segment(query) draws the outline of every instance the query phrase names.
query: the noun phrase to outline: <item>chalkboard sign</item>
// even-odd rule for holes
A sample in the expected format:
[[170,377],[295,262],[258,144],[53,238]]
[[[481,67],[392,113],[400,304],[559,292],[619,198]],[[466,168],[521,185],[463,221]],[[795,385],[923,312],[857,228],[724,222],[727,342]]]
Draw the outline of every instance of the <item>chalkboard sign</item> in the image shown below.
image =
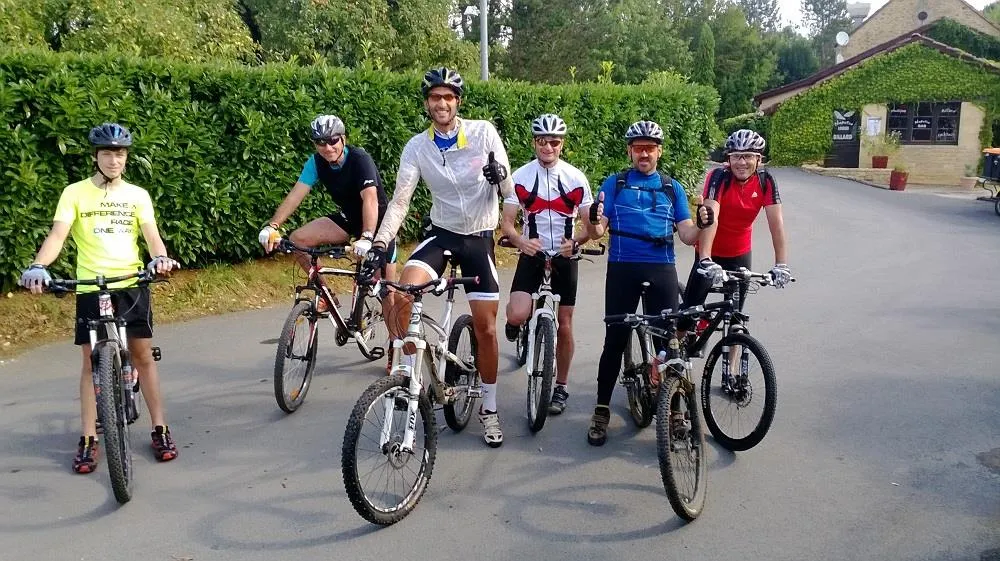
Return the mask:
[[857,142],[859,139],[859,112],[854,110],[845,110],[842,109],[833,111],[834,122],[833,123],[833,136],[832,138],[835,143],[846,143]]

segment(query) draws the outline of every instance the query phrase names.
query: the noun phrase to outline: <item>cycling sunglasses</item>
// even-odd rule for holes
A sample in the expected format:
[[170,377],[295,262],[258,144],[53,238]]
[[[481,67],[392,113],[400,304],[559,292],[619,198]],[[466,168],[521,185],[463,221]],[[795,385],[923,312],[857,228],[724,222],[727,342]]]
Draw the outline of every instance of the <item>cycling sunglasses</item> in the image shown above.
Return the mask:
[[559,147],[562,143],[562,139],[549,139],[538,137],[534,139],[535,144],[541,147],[547,144],[550,148],[555,148]]
[[318,139],[313,141],[315,145],[320,146],[335,146],[341,143],[343,136],[337,136],[325,139]]
[[432,93],[426,98],[431,102],[437,102],[443,100],[447,102],[452,102],[459,98],[455,94],[449,93],[442,94]]

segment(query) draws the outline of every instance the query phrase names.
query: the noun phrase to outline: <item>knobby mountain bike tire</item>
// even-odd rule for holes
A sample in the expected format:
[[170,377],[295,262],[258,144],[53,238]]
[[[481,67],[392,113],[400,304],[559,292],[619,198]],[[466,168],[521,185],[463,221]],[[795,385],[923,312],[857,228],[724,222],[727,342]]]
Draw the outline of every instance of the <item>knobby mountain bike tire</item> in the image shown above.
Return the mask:
[[[432,474],[436,456],[437,430],[432,405],[425,392],[420,397],[417,413],[422,434],[415,438],[413,454],[408,454],[398,451],[406,423],[409,380],[400,374],[378,379],[368,387],[354,406],[345,432],[342,450],[342,473],[346,491],[353,507],[360,516],[369,522],[380,525],[391,525],[403,519],[414,509],[424,494]],[[384,417],[378,420],[379,413],[385,413],[388,408],[393,419],[387,428]],[[408,476],[413,475],[413,482],[397,486],[396,482]],[[385,446],[379,448],[380,437],[386,429],[388,440]],[[384,460],[385,465],[380,469],[376,463]],[[369,459],[377,465],[373,468],[369,466]],[[385,501],[377,501],[380,492]]]
[[[656,417],[657,449],[661,476],[670,505],[676,514],[687,521],[695,520],[704,508],[707,492],[707,463],[704,434],[700,416],[696,388],[680,377],[673,375],[664,380],[658,396]],[[671,425],[673,412],[686,412],[691,427],[682,435],[676,434]]]
[[132,465],[132,458],[126,414],[124,407],[125,383],[122,376],[120,354],[117,345],[104,343],[98,346],[97,351],[98,356],[96,377],[97,381],[96,394],[98,410],[104,422],[103,440],[108,469],[114,495],[117,501],[122,504],[126,503],[131,499]]
[[[478,368],[471,374],[448,361],[445,370],[445,382],[456,390],[456,399],[451,403],[443,404],[443,410],[446,423],[453,431],[460,432],[466,427],[473,413],[476,409],[476,403],[481,398],[468,396],[468,388],[480,385],[480,375]],[[473,321],[471,315],[463,314],[455,322],[449,335],[448,350],[463,361],[475,364],[478,351],[478,343],[473,326]]]
[[534,333],[533,364],[528,378],[527,393],[527,411],[530,431],[539,432],[544,426],[546,420],[551,399],[555,365],[555,327],[551,318],[541,314],[537,320]]
[[[776,378],[772,362],[766,350],[758,340],[745,333],[731,333],[719,341],[712,349],[706,360],[701,385],[701,401],[707,427],[720,445],[731,451],[745,451],[759,444],[766,435],[772,423],[776,409],[777,395]],[[723,386],[721,369],[716,373],[716,364],[721,365],[723,347],[744,347],[760,366],[760,376],[752,375],[745,380],[736,380],[728,387]]]
[[[295,412],[303,402],[310,386],[315,365],[318,346],[318,321],[311,302],[301,301],[292,308],[283,326],[278,341],[274,370],[274,392],[276,401],[280,409],[287,413]],[[297,376],[301,372],[301,381]]]
[[518,367],[522,367],[526,364],[529,344],[528,339],[529,333],[526,321],[519,329],[517,338],[515,344],[515,356]]
[[647,346],[647,342],[642,336],[639,330],[631,329],[625,350],[622,382],[626,389],[630,415],[634,424],[638,428],[646,428],[652,421],[655,406],[652,390],[649,384],[649,370],[651,366],[651,360],[650,351]]

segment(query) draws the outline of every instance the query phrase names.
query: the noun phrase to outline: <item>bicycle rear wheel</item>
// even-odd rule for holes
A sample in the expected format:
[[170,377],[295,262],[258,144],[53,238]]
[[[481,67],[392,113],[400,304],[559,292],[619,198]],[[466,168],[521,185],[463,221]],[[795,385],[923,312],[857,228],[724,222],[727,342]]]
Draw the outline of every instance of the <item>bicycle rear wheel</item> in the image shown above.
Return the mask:
[[131,499],[132,465],[132,456],[129,435],[129,431],[124,404],[126,386],[122,376],[120,354],[116,344],[100,344],[97,349],[98,354],[95,391],[98,411],[103,419],[103,439],[109,474],[115,499],[122,504],[126,503]]
[[[455,391],[455,400],[442,406],[447,425],[455,432],[460,432],[466,427],[475,409],[479,397],[470,397],[468,388],[480,386],[480,376],[478,368],[472,373],[466,371],[448,361],[445,371],[445,380],[448,385],[453,387]],[[475,365],[478,348],[478,344],[472,323],[472,316],[464,314],[456,320],[449,337],[448,350],[465,363]]]
[[697,518],[703,509],[706,500],[707,474],[707,460],[705,456],[704,432],[702,427],[695,387],[686,380],[674,375],[665,380],[659,393],[657,407],[657,449],[661,476],[670,505],[676,514],[689,522]]
[[[759,444],[766,435],[773,420],[776,409],[777,392],[775,372],[770,358],[762,344],[750,335],[742,333],[733,333],[726,336],[715,345],[707,358],[701,383],[701,398],[706,424],[717,442],[730,451],[745,451]],[[721,358],[724,352],[736,357],[736,364],[730,364],[730,370],[738,369],[736,373],[723,371]]]
[[541,314],[537,320],[534,337],[533,364],[528,378],[527,393],[527,411],[530,431],[539,432],[543,427],[547,417],[549,404],[551,400],[555,361],[555,327],[551,318]]
[[354,407],[345,432],[342,450],[342,473],[346,491],[354,509],[367,521],[381,525],[394,524],[409,514],[415,507],[425,491],[431,477],[436,456],[437,434],[433,409],[427,394],[420,396],[417,414],[421,421],[415,424],[416,431],[412,453],[401,451],[408,414],[409,380],[400,374],[378,379],[361,396]]
[[287,413],[293,413],[303,402],[310,386],[315,365],[318,346],[318,322],[312,303],[302,300],[293,307],[284,324],[278,342],[274,370],[274,393],[278,407]]
[[650,353],[645,339],[637,329],[632,329],[626,345],[622,378],[622,383],[626,389],[630,415],[636,427],[641,428],[647,427],[652,421],[655,406],[648,376],[651,363]]

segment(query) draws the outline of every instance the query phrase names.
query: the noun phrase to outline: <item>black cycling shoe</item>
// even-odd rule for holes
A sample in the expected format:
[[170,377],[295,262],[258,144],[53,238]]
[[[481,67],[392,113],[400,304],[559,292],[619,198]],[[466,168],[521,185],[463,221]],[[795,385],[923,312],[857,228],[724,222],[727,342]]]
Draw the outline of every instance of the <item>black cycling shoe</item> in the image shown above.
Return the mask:
[[562,385],[558,385],[553,392],[548,411],[552,415],[560,415],[565,409],[569,395],[564,386]]
[[516,341],[521,328],[519,325],[513,325],[509,323],[505,323],[505,336],[509,342],[514,342]]

